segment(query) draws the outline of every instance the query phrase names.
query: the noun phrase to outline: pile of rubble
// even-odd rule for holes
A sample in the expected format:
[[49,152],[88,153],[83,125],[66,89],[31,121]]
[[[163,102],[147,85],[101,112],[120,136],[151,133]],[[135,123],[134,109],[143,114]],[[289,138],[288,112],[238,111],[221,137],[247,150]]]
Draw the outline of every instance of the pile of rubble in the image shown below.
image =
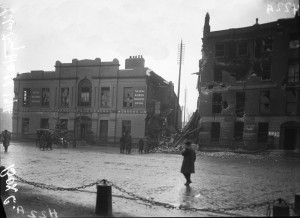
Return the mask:
[[[173,143],[165,143],[153,149],[152,152],[157,153],[171,153],[182,154],[180,153],[184,150],[185,146],[183,143],[180,143],[177,145],[175,147]],[[192,146],[196,152],[198,149],[198,145],[196,144],[192,144]]]
[[[212,157],[223,158],[246,159],[255,160],[278,159],[283,156],[282,155],[275,152],[271,151],[270,150],[256,153],[250,153],[246,151],[239,150],[239,151],[230,150],[228,149],[218,150],[212,151],[214,150],[206,151],[199,151],[198,146],[197,144],[192,145],[197,154],[197,155],[202,156]],[[179,154],[183,151],[185,146],[182,142],[177,145],[175,147],[173,143],[165,143],[151,150],[151,152],[156,153],[164,153]]]

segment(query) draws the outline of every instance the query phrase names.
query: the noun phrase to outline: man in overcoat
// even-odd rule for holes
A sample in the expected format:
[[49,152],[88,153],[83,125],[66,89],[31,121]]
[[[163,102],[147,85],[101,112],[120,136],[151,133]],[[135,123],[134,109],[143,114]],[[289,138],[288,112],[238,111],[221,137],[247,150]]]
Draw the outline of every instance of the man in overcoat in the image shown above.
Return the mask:
[[192,148],[190,140],[185,143],[186,146],[183,152],[182,151],[183,159],[183,160],[181,168],[181,172],[184,176],[186,180],[185,186],[189,186],[190,183],[192,183],[191,178],[191,174],[194,173],[195,173],[195,169],[194,165],[196,158],[196,154],[194,149]]
[[126,141],[125,142],[126,138],[125,140],[125,135],[123,132],[122,135],[120,139],[120,153],[124,153],[125,149],[125,145]]
[[5,130],[2,135],[3,145],[5,149],[5,153],[6,151],[7,153],[8,147],[10,144],[10,137],[11,139],[10,134],[7,130]]
[[144,142],[142,138],[139,140],[139,153],[141,153],[142,155],[144,148]]
[[126,140],[126,144],[127,152],[129,155],[131,153],[132,145],[132,138],[130,134],[129,133]]

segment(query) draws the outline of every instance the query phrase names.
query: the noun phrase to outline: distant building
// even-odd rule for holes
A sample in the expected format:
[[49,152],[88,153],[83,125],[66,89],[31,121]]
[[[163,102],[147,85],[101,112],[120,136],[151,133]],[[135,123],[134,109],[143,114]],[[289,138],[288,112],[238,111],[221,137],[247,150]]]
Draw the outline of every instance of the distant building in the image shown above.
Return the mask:
[[11,132],[12,130],[12,114],[9,112],[3,112],[3,110],[4,109],[0,108],[0,133],[5,130],[7,130]]
[[278,148],[287,150],[300,149],[300,94],[299,89],[300,85],[299,74],[299,18],[298,13],[294,18],[284,19],[269,23],[259,24],[257,19],[254,26],[210,32],[209,15],[206,14],[203,36],[202,58],[199,63],[198,91],[199,90],[198,108],[201,118],[199,124],[201,128],[199,138],[201,144],[207,146],[243,147],[260,146],[271,144]]
[[111,62],[103,62],[98,58],[94,60],[81,60],[73,59],[72,63],[62,63],[57,61],[55,65],[55,71],[32,71],[29,73],[18,74],[14,79],[15,101],[13,108],[13,134],[17,137],[23,137],[35,138],[37,128],[47,128],[54,129],[58,124],[63,129],[71,130],[75,131],[76,139],[86,139],[92,137],[99,142],[119,142],[120,135],[126,132],[131,134],[134,141],[144,137],[152,130],[151,126],[154,121],[153,116],[157,117],[157,124],[159,129],[165,128],[163,120],[167,120],[167,126],[174,129],[175,103],[177,102],[173,84],[166,81],[148,68],[145,67],[145,59],[141,56],[134,56],[125,60],[125,69],[119,69],[119,62],[116,58]]

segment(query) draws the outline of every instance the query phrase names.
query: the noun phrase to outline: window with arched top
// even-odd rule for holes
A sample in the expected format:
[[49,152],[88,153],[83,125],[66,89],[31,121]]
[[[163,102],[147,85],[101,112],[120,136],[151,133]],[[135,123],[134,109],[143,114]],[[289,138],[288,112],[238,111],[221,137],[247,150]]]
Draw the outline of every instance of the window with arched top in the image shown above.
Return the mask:
[[92,84],[89,79],[84,79],[82,80],[81,80],[78,86],[78,105],[81,106],[91,106],[92,92]]

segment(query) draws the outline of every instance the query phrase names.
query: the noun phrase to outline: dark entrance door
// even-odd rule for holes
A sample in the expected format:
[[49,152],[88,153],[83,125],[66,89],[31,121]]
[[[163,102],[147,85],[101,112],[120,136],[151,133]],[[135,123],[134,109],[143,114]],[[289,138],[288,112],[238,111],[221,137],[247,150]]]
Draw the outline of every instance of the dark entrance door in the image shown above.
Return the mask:
[[289,127],[285,128],[285,135],[284,146],[286,150],[294,150],[296,148],[297,138],[297,128],[287,128]]
[[100,137],[100,140],[105,141],[107,141],[108,135],[108,120],[100,120],[100,135],[99,133]]
[[85,139],[86,141],[88,137],[91,132],[91,118],[85,116],[81,116],[81,117],[76,118],[75,130],[77,139],[83,140]]
[[80,124],[80,138],[82,139],[86,139],[87,125],[85,124]]

